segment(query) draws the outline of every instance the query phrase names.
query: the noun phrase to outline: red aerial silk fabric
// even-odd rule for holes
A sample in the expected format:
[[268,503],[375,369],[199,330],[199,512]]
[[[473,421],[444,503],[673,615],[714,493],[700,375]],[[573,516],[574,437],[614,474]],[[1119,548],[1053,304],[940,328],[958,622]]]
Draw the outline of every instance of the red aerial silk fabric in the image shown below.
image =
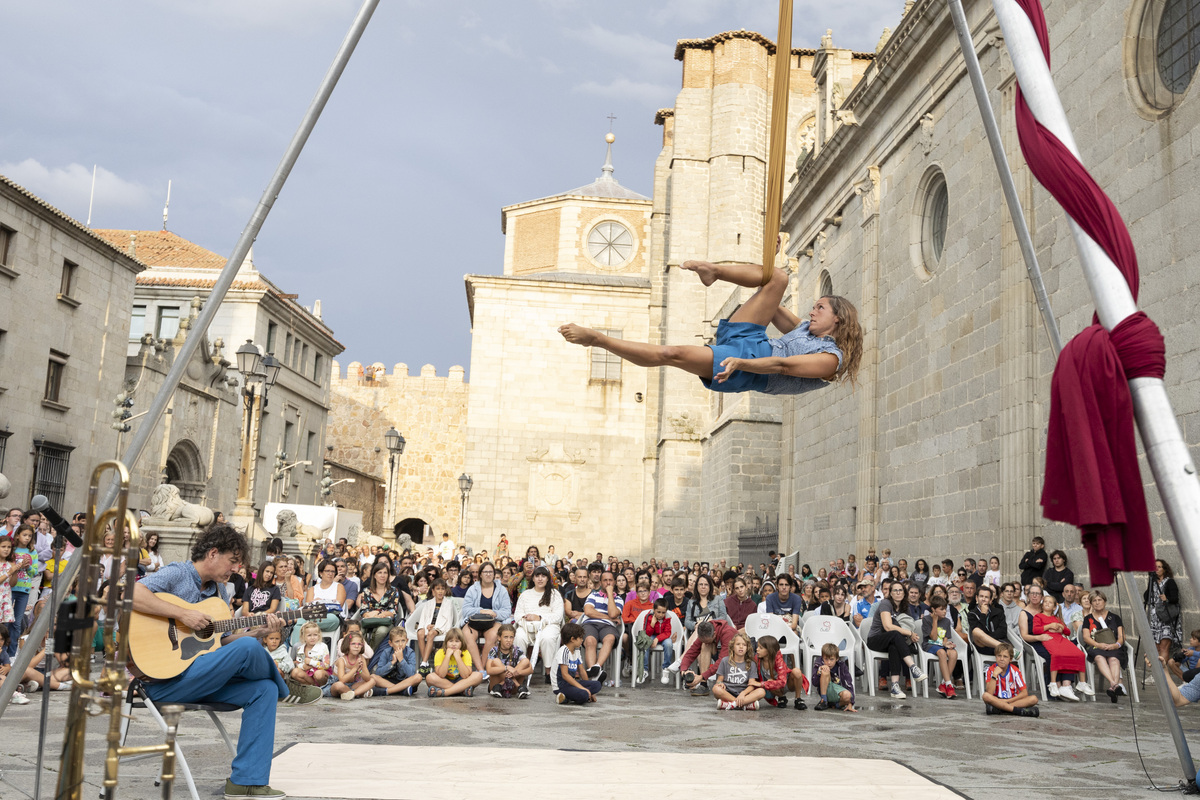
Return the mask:
[[[1165,371],[1165,346],[1159,328],[1142,312],[1124,319],[1110,334],[1095,323],[1069,342],[1059,357],[1052,381],[1045,478],[1041,502],[1046,518],[1080,526],[1093,585],[1109,585],[1116,571],[1153,571],[1154,550],[1133,432],[1133,409],[1127,381],[1135,377],[1162,377]],[[1132,240],[1118,210],[1074,155],[1036,119],[1019,90],[1016,99],[1016,119],[1021,147],[1033,174],[1084,231],[1097,242],[1125,277],[1136,302],[1140,278]],[[1050,61],[1048,30],[1040,0],[1015,0],[1030,18],[1048,65]]]

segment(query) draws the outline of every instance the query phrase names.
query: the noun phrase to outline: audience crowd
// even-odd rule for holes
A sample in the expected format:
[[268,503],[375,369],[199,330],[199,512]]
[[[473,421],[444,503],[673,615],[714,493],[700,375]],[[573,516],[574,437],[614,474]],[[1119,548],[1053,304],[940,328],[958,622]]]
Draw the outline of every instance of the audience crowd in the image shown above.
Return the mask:
[[[528,699],[542,688],[559,703],[591,703],[621,676],[636,686],[651,681],[655,656],[661,652],[661,684],[680,683],[694,696],[714,698],[719,709],[789,708],[805,710],[811,686],[818,710],[856,711],[856,684],[898,701],[930,684],[941,698],[959,699],[968,673],[979,689],[978,665],[985,665],[981,692],[987,714],[1039,715],[1036,679],[1042,699],[1075,702],[1102,689],[1113,704],[1126,695],[1131,663],[1125,622],[1109,608],[1108,594],[1079,584],[1062,550],[1048,552],[1039,536],[1014,568],[1005,568],[997,557],[967,557],[962,561],[895,558],[888,549],[838,558],[818,568],[783,561],[774,553],[759,565],[653,559],[637,563],[614,556],[543,553],[534,544],[514,559],[503,536],[493,554],[471,554],[444,535],[437,548],[393,549],[325,541],[310,575],[306,559],[284,554],[280,539],[269,543],[261,562],[239,566],[228,587],[234,614],[260,614],[324,605],[325,616],[262,637],[290,689],[289,704],[395,695],[473,696],[477,689],[498,698]],[[18,646],[45,647],[20,638],[28,620],[41,611],[53,577],[71,553],[56,560],[49,546],[54,536],[38,513],[11,509],[0,528],[0,644],[0,673],[5,679]],[[1200,630],[1184,641],[1178,591],[1170,565],[1159,559],[1142,599],[1149,614],[1157,654],[1183,686],[1172,691],[1180,704],[1200,701]],[[813,617],[838,617],[851,636],[815,647],[809,664],[790,654]],[[12,702],[23,703],[47,681],[38,658],[19,680]],[[152,536],[137,566],[142,575],[164,565]],[[69,687],[69,675],[61,667],[50,676],[50,689]]]

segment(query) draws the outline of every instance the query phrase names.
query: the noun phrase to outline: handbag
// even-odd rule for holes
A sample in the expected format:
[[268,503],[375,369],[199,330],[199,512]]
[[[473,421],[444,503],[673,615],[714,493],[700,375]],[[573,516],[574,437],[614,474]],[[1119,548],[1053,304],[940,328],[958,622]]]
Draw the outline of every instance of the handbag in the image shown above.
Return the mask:
[[1091,637],[1097,644],[1113,644],[1117,643],[1117,637],[1116,632],[1110,628],[1103,628],[1093,632]]
[[480,613],[476,613],[467,619],[467,624],[473,629],[479,631],[487,631],[498,621],[496,617]]

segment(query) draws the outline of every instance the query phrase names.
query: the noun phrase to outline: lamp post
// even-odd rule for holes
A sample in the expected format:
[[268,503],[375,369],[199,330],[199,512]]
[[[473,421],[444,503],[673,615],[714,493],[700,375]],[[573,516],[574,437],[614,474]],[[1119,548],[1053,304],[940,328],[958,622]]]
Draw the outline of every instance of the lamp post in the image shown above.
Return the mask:
[[459,544],[462,545],[465,532],[465,511],[469,495],[473,485],[472,477],[464,473],[458,477],[461,499]]
[[403,453],[406,443],[405,438],[392,426],[385,434],[385,445],[389,452],[389,475],[386,501],[385,506],[385,526],[389,531],[394,527],[395,499],[395,478],[396,458]]
[[243,446],[237,498],[234,513],[234,526],[244,528],[249,539],[253,537],[253,526],[256,519],[253,496],[256,479],[257,456],[259,447],[261,415],[269,390],[277,381],[282,364],[269,352],[264,357],[249,338],[236,352],[238,372],[243,376],[242,396],[244,408],[243,421]]

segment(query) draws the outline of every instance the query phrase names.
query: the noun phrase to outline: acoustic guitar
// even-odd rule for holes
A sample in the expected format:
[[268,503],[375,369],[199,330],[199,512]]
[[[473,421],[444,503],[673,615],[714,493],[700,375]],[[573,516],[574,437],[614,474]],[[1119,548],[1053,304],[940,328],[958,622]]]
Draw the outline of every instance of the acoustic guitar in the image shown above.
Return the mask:
[[[176,618],[153,616],[133,610],[126,635],[132,660],[143,674],[153,679],[170,679],[183,672],[198,658],[219,649],[224,634],[266,625],[268,614],[263,614],[234,618],[228,605],[219,597],[213,597],[195,604],[188,603],[173,595],[164,592],[155,594],[161,600],[184,609],[199,611],[210,617],[211,623],[202,630],[192,630]],[[276,613],[285,623],[302,618],[309,620],[323,620],[329,612],[324,603],[314,603],[296,610]]]

